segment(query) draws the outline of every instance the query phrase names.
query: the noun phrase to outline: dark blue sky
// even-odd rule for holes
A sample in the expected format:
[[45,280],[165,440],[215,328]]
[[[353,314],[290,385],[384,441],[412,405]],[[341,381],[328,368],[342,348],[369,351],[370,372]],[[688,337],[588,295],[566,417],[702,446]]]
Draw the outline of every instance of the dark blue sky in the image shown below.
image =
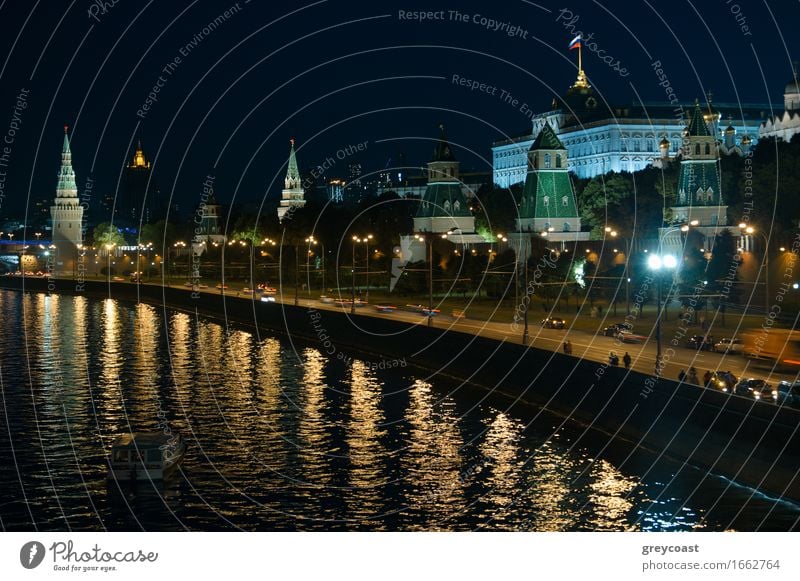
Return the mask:
[[[327,176],[345,176],[347,162],[357,158],[367,171],[379,169],[403,151],[409,165],[421,165],[429,158],[438,123],[444,123],[464,170],[489,171],[491,142],[530,128],[522,104],[541,112],[574,81],[576,53],[566,51],[574,30],[594,34],[595,48],[612,60],[612,67],[585,49],[583,66],[600,95],[613,104],[667,99],[650,65],[659,59],[679,99],[690,101],[711,89],[717,102],[782,102],[783,87],[792,75],[792,55],[800,55],[794,33],[800,14],[797,3],[716,0],[659,2],[526,1],[433,3],[429,2],[275,1],[118,2],[104,11],[90,0],[0,3],[0,77],[0,133],[6,135],[20,89],[31,91],[10,151],[0,217],[23,212],[28,199],[54,195],[63,124],[72,126],[74,163],[80,188],[91,174],[94,198],[116,190],[120,171],[129,158],[136,138],[141,135],[163,194],[173,194],[185,209],[198,203],[206,174],[214,174],[217,194],[223,202],[279,197],[289,138],[297,139],[302,170],[332,159]],[[452,82],[454,74],[498,89],[473,91]],[[366,150],[353,157],[336,153],[348,145],[367,142]],[[435,11],[440,19],[420,21],[400,12]],[[161,75],[160,88],[150,110],[138,115]],[[519,100],[515,106],[499,98],[504,89]],[[499,22],[499,30],[489,30],[484,18]],[[167,75],[163,69],[177,57],[181,60]],[[458,10],[467,20],[456,19],[451,10]]]

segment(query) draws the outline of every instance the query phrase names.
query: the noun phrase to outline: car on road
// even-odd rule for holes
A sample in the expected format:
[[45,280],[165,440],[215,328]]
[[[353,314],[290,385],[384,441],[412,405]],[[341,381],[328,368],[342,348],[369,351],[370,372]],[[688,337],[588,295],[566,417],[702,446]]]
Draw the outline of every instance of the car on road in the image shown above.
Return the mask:
[[616,339],[623,343],[641,343],[647,340],[647,336],[632,333],[629,329],[624,329],[617,332]]
[[751,397],[757,400],[775,402],[777,398],[777,392],[771,384],[762,379],[748,378],[740,381],[734,388],[734,393],[738,395]]
[[541,325],[546,328],[553,329],[564,329],[566,325],[566,321],[559,317],[549,317],[542,320]]
[[735,338],[724,338],[713,345],[713,351],[721,353],[742,354],[744,350],[744,343],[741,339]]
[[733,389],[736,385],[738,380],[737,380],[736,376],[729,371],[717,371],[712,373],[710,378],[706,386],[707,387],[730,394],[733,393]]
[[610,325],[605,327],[601,331],[601,335],[608,337],[615,337],[622,331],[626,330],[630,331],[630,325],[623,323],[614,323]]
[[223,283],[218,283],[216,286],[217,289],[226,290],[229,288],[228,285],[222,284]]
[[688,339],[687,344],[687,348],[703,351],[709,351],[713,350],[714,346],[714,341],[713,337],[709,336],[698,335],[694,335]]
[[379,312],[389,313],[397,310],[397,307],[393,305],[385,304],[377,304],[379,305],[375,305],[375,309]]
[[124,282],[125,280],[123,277],[119,276],[113,276],[112,279],[113,281],[120,282]]
[[141,274],[143,273],[137,272],[133,272],[130,276],[130,282],[133,283],[140,283],[141,281]]
[[777,393],[776,402],[777,404],[796,408],[800,408],[800,381],[788,382],[790,381],[780,381],[777,387]]

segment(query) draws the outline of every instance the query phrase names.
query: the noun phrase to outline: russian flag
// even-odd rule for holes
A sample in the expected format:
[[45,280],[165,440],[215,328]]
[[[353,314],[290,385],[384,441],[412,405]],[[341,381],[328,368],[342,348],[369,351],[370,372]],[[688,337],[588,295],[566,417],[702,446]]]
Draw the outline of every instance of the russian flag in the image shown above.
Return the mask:
[[571,50],[582,47],[581,46],[581,39],[582,41],[581,35],[577,35],[570,43],[568,49]]

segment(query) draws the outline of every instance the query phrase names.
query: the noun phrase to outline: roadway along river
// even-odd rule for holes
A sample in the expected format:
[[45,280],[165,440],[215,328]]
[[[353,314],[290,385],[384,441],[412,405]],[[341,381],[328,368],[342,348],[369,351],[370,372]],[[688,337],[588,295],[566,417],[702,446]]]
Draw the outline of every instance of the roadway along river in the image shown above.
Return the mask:
[[[272,337],[221,325],[173,311],[106,300],[0,291],[0,527],[4,530],[221,530],[469,530],[790,530],[797,527],[800,509],[698,471],[684,470],[677,464],[598,434],[596,443],[574,446],[576,434],[556,418],[537,415],[537,408],[490,398],[410,367],[374,371],[359,360],[349,365],[324,355],[312,345],[291,345]],[[113,437],[131,430],[157,429],[162,416],[189,441],[188,454],[178,475],[164,486],[119,486],[106,480],[106,455]]]

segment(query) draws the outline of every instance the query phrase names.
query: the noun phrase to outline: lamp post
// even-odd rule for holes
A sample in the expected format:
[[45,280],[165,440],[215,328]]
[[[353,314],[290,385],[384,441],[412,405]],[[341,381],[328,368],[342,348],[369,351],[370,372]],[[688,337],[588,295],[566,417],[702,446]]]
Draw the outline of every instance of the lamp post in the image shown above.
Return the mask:
[[748,226],[744,223],[739,223],[739,227],[743,234],[752,235],[757,234],[761,236],[765,243],[764,252],[765,288],[765,315],[769,313],[770,309],[769,286],[769,259],[768,238],[763,232],[759,231],[752,227]]
[[[429,288],[428,320],[428,326],[432,326],[432,289],[433,285],[432,270],[432,238],[421,235],[414,235],[417,240],[427,244],[429,272],[428,276]],[[448,236],[445,233],[443,237]]]
[[356,244],[364,243],[366,250],[366,283],[367,287],[366,294],[366,302],[368,302],[369,294],[369,242],[373,237],[372,233],[362,237],[357,235],[352,236],[353,243],[352,254],[352,260],[353,264],[352,269],[352,287],[351,298],[352,302],[351,307],[351,313],[354,314],[355,300],[355,250]]
[[[308,295],[311,299],[310,269],[310,264],[311,246],[319,243],[312,234],[304,240],[307,244],[306,254],[307,258],[306,265],[306,274],[308,282]],[[324,286],[324,269],[323,271],[323,288]]]
[[107,281],[110,286],[111,280],[111,251],[115,245],[113,244],[106,244],[105,247],[107,251]]
[[[625,243],[625,267],[623,273],[626,280],[626,315],[630,315],[630,280],[631,282],[630,273],[630,259],[631,241],[627,238],[623,238],[623,242]],[[605,232],[613,238],[617,238],[619,232],[610,226],[605,227]]]
[[648,267],[657,274],[657,304],[656,327],[656,345],[655,376],[661,377],[661,326],[662,304],[662,283],[663,285],[662,273],[666,270],[674,270],[677,265],[677,259],[671,255],[667,255],[651,254],[648,259]]
[[[527,268],[528,258],[528,246],[530,243],[530,236],[525,240],[520,239],[524,249],[523,256],[523,264],[524,274],[523,276],[525,297],[527,297],[528,289],[528,272]],[[523,311],[524,326],[522,340],[524,345],[528,345],[529,340],[528,319],[528,304]]]

